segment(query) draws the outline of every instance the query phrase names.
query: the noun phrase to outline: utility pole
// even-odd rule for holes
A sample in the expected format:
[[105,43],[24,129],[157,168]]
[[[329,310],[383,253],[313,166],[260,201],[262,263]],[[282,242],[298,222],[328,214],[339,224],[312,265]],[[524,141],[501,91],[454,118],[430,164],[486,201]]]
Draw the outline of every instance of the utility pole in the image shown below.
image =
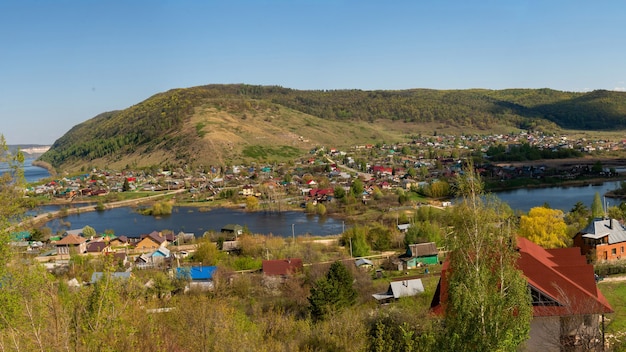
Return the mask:
[[352,240],[350,237],[350,252],[351,258],[353,257],[352,244]]

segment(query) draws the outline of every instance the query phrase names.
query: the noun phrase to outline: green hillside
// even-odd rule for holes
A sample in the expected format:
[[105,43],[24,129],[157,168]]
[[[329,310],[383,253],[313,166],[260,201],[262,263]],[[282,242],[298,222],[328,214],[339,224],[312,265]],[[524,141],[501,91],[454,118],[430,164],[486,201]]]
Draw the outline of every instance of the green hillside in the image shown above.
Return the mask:
[[211,85],[173,90],[155,95],[125,110],[103,113],[74,127],[58,140],[40,159],[58,168],[74,169],[87,165],[91,166],[132,167],[165,164],[173,165],[226,164],[250,160],[282,161],[304,153],[317,144],[341,147],[362,143],[404,140],[412,133],[430,132],[434,129],[485,133],[527,128],[550,130],[560,129],[610,130],[626,128],[626,92],[596,91],[588,93],[562,92],[548,89],[470,90],[440,90],[418,89],[394,91],[364,91],[358,90],[304,91],[272,86],[241,85]]

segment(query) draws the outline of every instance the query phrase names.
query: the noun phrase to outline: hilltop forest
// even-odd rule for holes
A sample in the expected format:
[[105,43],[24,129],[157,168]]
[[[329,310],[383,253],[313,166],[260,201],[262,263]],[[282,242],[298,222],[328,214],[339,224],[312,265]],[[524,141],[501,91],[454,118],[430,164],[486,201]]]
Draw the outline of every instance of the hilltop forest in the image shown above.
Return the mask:
[[526,129],[553,131],[561,129],[590,130],[609,130],[626,128],[626,93],[611,91],[595,91],[587,93],[564,92],[549,89],[465,90],[433,90],[427,89],[362,91],[358,90],[305,91],[273,86],[211,85],[172,90],[158,94],[124,110],[103,113],[74,127],[58,140],[40,159],[56,168],[75,168],[79,165],[146,166],[166,163],[178,165],[223,164],[267,158],[286,159],[299,155],[316,145],[327,144],[343,147],[353,144],[405,137],[411,133],[432,132],[432,128],[452,128],[479,133],[483,131]]

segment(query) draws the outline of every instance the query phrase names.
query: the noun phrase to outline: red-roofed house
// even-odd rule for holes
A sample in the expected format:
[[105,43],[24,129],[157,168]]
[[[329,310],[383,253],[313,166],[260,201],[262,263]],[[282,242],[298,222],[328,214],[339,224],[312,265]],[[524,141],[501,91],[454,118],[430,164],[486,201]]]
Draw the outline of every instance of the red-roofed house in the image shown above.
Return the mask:
[[[558,351],[567,346],[580,346],[584,351],[603,346],[602,335],[600,326],[605,314],[614,312],[607,300],[597,288],[593,266],[587,263],[586,258],[580,254],[580,248],[545,249],[520,236],[517,240],[517,248],[520,255],[516,264],[526,277],[532,298],[533,310],[533,319],[531,323],[530,338],[526,343],[525,350],[532,351],[540,350],[544,352]],[[436,314],[444,314],[447,297],[447,288],[446,273],[449,269],[449,263],[445,262],[443,267],[439,284],[431,305],[432,311]]]
[[266,260],[262,261],[262,270],[264,275],[271,276],[288,276],[296,273],[301,271],[303,267],[302,259],[296,258],[290,258],[292,259],[270,260]]

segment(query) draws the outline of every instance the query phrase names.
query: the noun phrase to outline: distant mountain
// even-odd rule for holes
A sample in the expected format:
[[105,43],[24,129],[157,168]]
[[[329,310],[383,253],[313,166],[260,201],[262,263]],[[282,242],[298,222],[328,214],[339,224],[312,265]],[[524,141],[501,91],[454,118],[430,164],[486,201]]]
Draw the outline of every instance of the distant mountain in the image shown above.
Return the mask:
[[172,90],[157,94],[128,109],[103,113],[74,127],[62,137],[40,158],[57,168],[74,169],[88,166],[137,167],[156,165],[222,165],[255,160],[262,162],[283,161],[304,153],[317,144],[341,147],[362,143],[399,141],[412,134],[434,131],[493,132],[526,129],[556,130],[560,129],[611,130],[626,128],[626,92],[598,91],[586,93],[563,92],[549,89],[467,90],[441,90],[419,89],[391,91],[334,90],[305,91],[273,86],[240,85],[211,85]]

